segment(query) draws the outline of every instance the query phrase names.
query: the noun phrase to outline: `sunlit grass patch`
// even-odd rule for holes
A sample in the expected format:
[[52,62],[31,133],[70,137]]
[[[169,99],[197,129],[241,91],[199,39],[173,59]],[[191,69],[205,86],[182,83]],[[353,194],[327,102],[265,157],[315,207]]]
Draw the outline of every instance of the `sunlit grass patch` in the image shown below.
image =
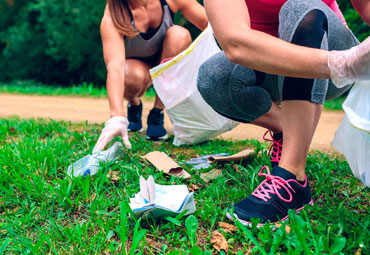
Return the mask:
[[[278,228],[246,228],[238,225],[236,230],[229,232],[220,226],[219,221],[234,224],[226,219],[225,212],[229,206],[250,194],[261,181],[257,173],[263,165],[270,164],[264,148],[268,146],[255,141],[234,141],[214,140],[194,146],[175,147],[169,142],[149,142],[136,133],[131,135],[133,149],[125,154],[117,164],[109,163],[104,165],[96,176],[70,180],[65,174],[69,164],[91,152],[101,130],[102,125],[76,124],[43,119],[25,120],[14,118],[0,119],[0,254],[46,254],[50,253],[65,254],[120,254],[125,252],[148,254],[218,254],[211,242],[212,232],[216,230],[224,237],[228,245],[228,250],[219,252],[223,254],[313,254],[317,253],[334,254],[370,254],[370,220],[369,213],[370,191],[354,178],[344,158],[336,154],[313,152],[308,156],[307,169],[315,204],[304,209],[300,215],[291,214],[291,219]],[[133,220],[127,205],[128,199],[139,191],[138,183],[140,174],[146,177],[153,175],[156,182],[162,184],[186,184],[195,194],[197,210],[192,217],[180,215],[175,218]],[[194,156],[224,152],[235,153],[247,147],[259,147],[263,151],[252,164],[225,164],[211,167],[222,170],[222,175],[206,184],[199,175],[211,169],[196,170],[182,163]],[[188,180],[165,176],[140,157],[153,150],[163,151],[180,164],[193,176]],[[110,175],[111,170],[116,173],[115,178]]]

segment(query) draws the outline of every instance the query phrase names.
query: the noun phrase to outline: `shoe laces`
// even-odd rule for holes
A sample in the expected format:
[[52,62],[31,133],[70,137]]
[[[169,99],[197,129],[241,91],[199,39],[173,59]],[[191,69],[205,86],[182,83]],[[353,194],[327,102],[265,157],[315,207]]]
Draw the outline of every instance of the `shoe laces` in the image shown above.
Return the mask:
[[[279,140],[275,140],[273,134],[271,130],[267,130],[264,135],[263,138],[265,141],[272,142],[272,144],[269,149],[268,154],[269,155],[270,155],[272,163],[273,162],[280,162],[281,155],[283,143],[282,139]],[[270,134],[271,138],[271,139],[266,138],[267,134]]]
[[[270,199],[271,199],[271,195],[272,195],[276,194],[279,198],[285,202],[291,202],[293,198],[291,191],[295,192],[295,191],[288,182],[288,181],[282,178],[282,177],[271,175],[268,167],[264,166],[260,171],[258,175],[259,176],[265,176],[266,179],[258,186],[252,194],[254,196],[266,202]],[[288,199],[284,198],[279,192],[282,188],[288,193],[289,197]],[[266,174],[262,171],[266,169]]]

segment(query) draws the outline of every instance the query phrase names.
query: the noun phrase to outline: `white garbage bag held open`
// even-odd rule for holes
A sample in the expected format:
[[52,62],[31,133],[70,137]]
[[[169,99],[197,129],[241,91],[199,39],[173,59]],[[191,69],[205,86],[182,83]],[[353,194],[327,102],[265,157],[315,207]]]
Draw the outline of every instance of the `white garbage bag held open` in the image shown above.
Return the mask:
[[165,106],[168,115],[173,125],[175,138],[174,145],[191,144],[199,143],[219,135],[234,128],[238,123],[222,116],[216,112],[204,101],[197,88],[197,78],[199,68],[208,58],[221,51],[214,38],[212,29],[209,25],[188,48],[169,61],[155,67],[150,70],[150,72],[155,90]]
[[362,181],[364,185],[370,187],[370,81],[364,81],[356,84],[351,90],[346,100],[342,105],[346,115],[335,134],[334,140],[332,141],[332,145],[341,153],[345,156],[355,177]]

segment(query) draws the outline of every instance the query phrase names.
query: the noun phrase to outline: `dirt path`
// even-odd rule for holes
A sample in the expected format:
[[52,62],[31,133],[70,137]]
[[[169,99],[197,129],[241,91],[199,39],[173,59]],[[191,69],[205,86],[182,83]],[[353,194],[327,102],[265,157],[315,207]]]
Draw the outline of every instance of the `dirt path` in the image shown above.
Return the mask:
[[[22,118],[36,118],[34,117],[51,118],[57,120],[66,120],[74,122],[81,122],[86,120],[90,123],[101,123],[107,120],[109,116],[109,107],[107,99],[84,98],[72,97],[64,97],[36,96],[9,94],[0,94],[0,117],[8,117],[13,115],[17,115]],[[335,131],[339,125],[345,113],[336,111],[338,112],[324,112],[319,123],[311,148],[326,151],[331,151],[335,149],[330,144],[334,136]],[[222,135],[223,139],[235,139],[237,140],[251,138],[261,140],[265,130],[256,126],[241,124],[237,128]],[[146,125],[146,118],[148,113],[152,106],[153,102],[144,102],[143,121]],[[166,115],[165,124],[167,130],[172,133],[171,123]]]

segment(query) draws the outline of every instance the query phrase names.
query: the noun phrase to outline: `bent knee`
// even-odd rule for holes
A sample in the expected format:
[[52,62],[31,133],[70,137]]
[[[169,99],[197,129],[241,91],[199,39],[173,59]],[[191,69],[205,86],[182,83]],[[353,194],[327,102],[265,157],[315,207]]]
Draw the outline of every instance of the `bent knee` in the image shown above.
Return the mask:
[[188,43],[192,41],[190,33],[187,29],[181,26],[177,25],[173,25],[167,30],[166,34],[165,39],[168,40],[175,42]]
[[125,77],[125,90],[128,90],[130,94],[138,94],[142,92],[149,84],[147,83],[151,83],[148,80],[148,74],[145,73],[145,70],[138,69],[132,68],[126,68]]

